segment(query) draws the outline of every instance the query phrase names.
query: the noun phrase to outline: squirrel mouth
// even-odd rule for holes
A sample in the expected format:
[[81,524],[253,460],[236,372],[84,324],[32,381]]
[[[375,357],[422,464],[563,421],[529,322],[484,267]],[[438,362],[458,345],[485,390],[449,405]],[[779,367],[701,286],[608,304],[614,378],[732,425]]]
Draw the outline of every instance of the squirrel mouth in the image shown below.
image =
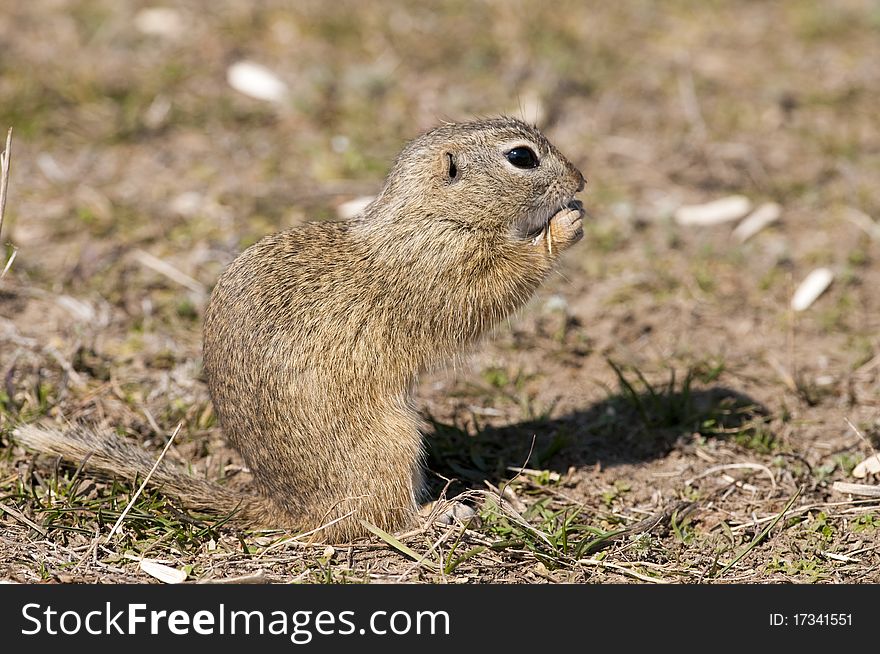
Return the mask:
[[540,209],[531,213],[526,215],[520,223],[518,229],[519,233],[525,238],[529,239],[533,239],[537,237],[549,228],[550,223],[554,218],[562,213],[574,210],[578,212],[582,218],[584,213],[582,202],[571,196],[563,201],[560,205],[552,206],[547,209]]

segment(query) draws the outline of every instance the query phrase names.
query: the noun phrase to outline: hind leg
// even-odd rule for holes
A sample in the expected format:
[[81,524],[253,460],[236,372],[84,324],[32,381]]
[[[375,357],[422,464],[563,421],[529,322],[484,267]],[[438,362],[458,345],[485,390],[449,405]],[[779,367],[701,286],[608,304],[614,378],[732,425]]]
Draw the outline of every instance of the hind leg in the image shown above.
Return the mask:
[[358,434],[348,440],[351,449],[333,463],[332,467],[326,468],[334,471],[333,479],[328,478],[322,492],[312,494],[317,500],[307,506],[302,522],[303,531],[315,530],[312,540],[320,542],[337,542],[346,541],[371,533],[361,521],[367,522],[391,533],[411,527],[417,522],[418,502],[422,494],[422,444],[419,419],[413,412],[396,408],[385,413],[369,425],[358,429]]

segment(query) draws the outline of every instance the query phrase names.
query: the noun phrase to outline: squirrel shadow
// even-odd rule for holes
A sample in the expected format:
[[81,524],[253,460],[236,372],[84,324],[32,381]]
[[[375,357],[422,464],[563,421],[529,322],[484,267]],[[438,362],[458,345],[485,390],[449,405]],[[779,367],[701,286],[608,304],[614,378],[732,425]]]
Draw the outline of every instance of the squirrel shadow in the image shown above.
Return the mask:
[[522,467],[566,473],[572,466],[579,468],[600,464],[605,467],[650,460],[664,456],[698,432],[704,438],[732,438],[750,447],[769,447],[771,436],[765,428],[768,412],[765,407],[748,396],[720,385],[701,390],[658,390],[650,388],[640,393],[630,386],[588,407],[553,419],[533,419],[506,426],[477,428],[476,434],[460,425],[444,423],[428,418],[435,430],[427,435],[427,483],[433,498],[444,488],[446,478],[455,480],[447,492],[452,495],[467,489],[485,489],[485,480],[497,486],[516,475]]

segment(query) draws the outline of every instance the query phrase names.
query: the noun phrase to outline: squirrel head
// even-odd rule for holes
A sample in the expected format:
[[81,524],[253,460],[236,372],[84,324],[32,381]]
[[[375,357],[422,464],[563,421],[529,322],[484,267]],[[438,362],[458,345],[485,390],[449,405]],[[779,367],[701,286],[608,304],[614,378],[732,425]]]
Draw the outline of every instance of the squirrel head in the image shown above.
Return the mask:
[[[472,233],[527,241],[533,239],[546,228],[551,217],[574,202],[575,195],[584,188],[585,178],[536,127],[514,118],[502,117],[469,122],[444,124],[414,139],[404,148],[387,178],[385,187],[375,204],[383,216],[393,216],[396,223],[429,231]],[[368,209],[363,219],[369,221],[372,213]]]

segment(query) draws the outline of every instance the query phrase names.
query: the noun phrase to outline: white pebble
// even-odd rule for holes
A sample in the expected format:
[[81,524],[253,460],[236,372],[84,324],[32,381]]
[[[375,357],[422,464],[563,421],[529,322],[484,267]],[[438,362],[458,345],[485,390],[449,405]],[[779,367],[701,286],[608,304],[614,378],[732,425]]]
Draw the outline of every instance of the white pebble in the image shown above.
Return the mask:
[[338,217],[343,220],[349,220],[354,218],[361,214],[366,207],[375,199],[375,196],[362,196],[340,204],[336,209]]
[[282,103],[288,99],[288,88],[286,84],[267,68],[259,64],[247,61],[240,61],[230,66],[227,72],[227,80],[230,86],[241,93],[253,98],[271,102]]
[[182,583],[187,577],[186,571],[173,568],[149,559],[140,560],[140,568],[147,574],[165,583],[170,584]]
[[744,242],[777,220],[781,215],[781,206],[776,203],[765,203],[760,206],[737,225],[732,234],[740,243]]
[[171,201],[170,206],[171,211],[179,215],[187,217],[191,217],[197,214],[200,209],[204,206],[205,200],[201,193],[194,191],[187,191],[177,196]]
[[852,472],[852,476],[858,478],[864,478],[869,474],[875,474],[880,472],[880,455],[872,454],[872,455],[855,466]]
[[170,38],[179,35],[183,30],[183,23],[180,13],[174,9],[166,7],[153,7],[143,9],[136,14],[134,18],[134,25],[142,33],[155,36],[169,37]]
[[170,99],[161,94],[156,96],[144,113],[143,118],[145,126],[151,129],[157,129],[164,125],[169,115],[172,105]]
[[880,240],[880,226],[870,216],[859,210],[853,207],[846,207],[844,217],[858,227],[864,231],[875,240]]
[[336,135],[331,138],[331,147],[334,152],[340,154],[345,152],[349,149],[350,145],[350,140],[347,136],[343,135]]
[[80,322],[87,323],[93,322],[96,317],[96,313],[93,307],[86,302],[79,300],[68,295],[61,295],[56,297],[56,303],[61,307],[67,310],[74,318]]
[[44,175],[52,182],[68,182],[69,176],[51,155],[47,153],[40,153],[37,157],[36,162],[37,166]]
[[747,197],[740,195],[734,195],[701,205],[686,205],[678,208],[674,214],[674,218],[677,223],[684,226],[707,226],[720,224],[739,219],[748,213],[751,207],[751,202]]
[[809,273],[809,274],[800,285],[795,292],[791,301],[791,307],[796,311],[803,311],[810,307],[813,303],[830,285],[834,276],[833,272],[828,268],[818,268]]

